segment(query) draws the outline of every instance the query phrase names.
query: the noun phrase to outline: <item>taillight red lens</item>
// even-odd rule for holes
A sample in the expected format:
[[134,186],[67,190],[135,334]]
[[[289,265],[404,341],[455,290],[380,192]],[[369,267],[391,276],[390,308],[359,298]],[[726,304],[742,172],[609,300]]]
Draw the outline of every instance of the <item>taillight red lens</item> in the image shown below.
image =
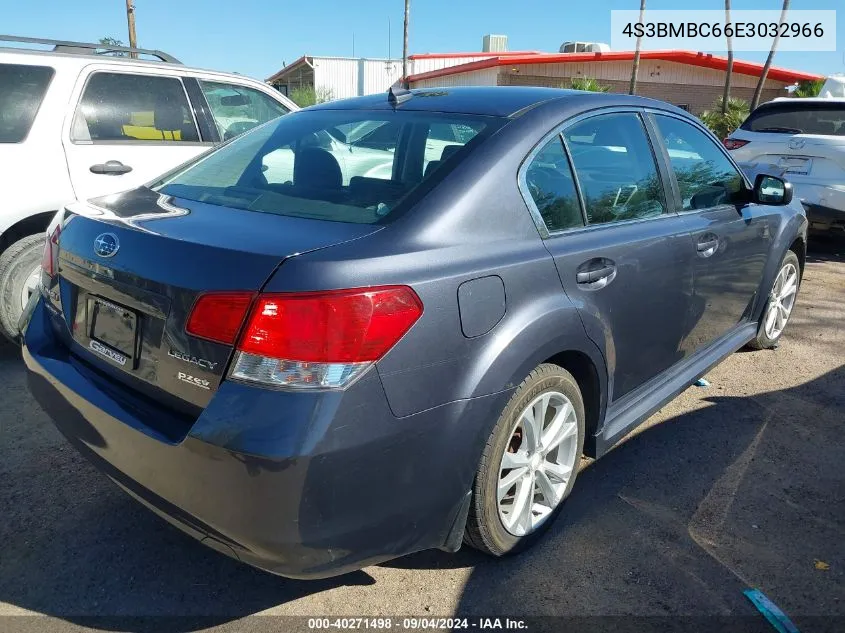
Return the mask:
[[57,225],[50,234],[46,235],[44,248],[42,256],[41,267],[44,272],[51,277],[55,276],[56,270],[58,251],[58,246],[61,229],[60,225]]
[[723,144],[727,150],[732,150],[739,149],[750,142],[747,140],[728,138],[723,139]]
[[368,288],[320,292],[275,294],[261,295],[256,302],[238,346],[239,351],[264,357],[316,363],[357,363],[378,360],[402,337],[419,318],[423,311],[422,303],[414,291],[407,286],[385,286]]
[[245,319],[255,293],[243,292],[232,292],[230,293],[212,293],[201,295],[196,302],[189,317],[186,327],[186,332],[194,336],[230,345],[234,344],[238,333]]

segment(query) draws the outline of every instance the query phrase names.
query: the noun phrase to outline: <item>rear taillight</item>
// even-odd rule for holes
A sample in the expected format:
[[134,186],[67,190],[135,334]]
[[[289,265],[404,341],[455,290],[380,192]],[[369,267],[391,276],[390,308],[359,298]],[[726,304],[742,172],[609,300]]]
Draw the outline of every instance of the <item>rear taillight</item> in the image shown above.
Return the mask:
[[224,344],[233,345],[254,297],[254,293],[242,292],[214,293],[201,295],[195,303],[188,320],[186,327],[186,332],[191,335]]
[[406,285],[319,292],[270,294],[260,295],[253,307],[237,346],[238,351],[231,373],[233,378],[280,387],[297,388],[340,388],[348,385],[374,362],[384,356],[421,316],[423,307],[416,293]]
[[47,233],[42,257],[41,265],[42,271],[50,277],[54,277],[57,271],[58,244],[61,231],[61,225],[57,224],[52,230]]
[[735,150],[740,148],[744,146],[749,143],[749,141],[740,139],[726,138],[722,141],[725,148],[729,150]]

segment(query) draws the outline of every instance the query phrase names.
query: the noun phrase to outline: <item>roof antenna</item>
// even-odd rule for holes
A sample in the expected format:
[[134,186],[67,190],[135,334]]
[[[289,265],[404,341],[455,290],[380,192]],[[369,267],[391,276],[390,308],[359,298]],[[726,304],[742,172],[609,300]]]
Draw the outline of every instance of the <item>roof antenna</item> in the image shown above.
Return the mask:
[[389,88],[388,96],[388,100],[392,107],[396,107],[413,97],[413,93],[409,90],[405,88],[399,87],[398,88],[394,85]]

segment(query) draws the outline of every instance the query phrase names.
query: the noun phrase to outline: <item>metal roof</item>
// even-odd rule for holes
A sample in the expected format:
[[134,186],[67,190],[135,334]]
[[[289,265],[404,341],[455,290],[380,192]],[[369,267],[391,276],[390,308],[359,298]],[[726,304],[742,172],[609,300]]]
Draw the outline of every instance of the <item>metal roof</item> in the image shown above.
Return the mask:
[[[585,102],[594,101],[602,105],[653,105],[655,101],[643,97],[552,88],[524,86],[477,86],[465,87],[411,89],[413,97],[396,105],[395,110],[402,110],[470,114],[505,117],[513,116],[541,103],[553,100],[561,100]],[[391,110],[395,107],[389,102],[387,92],[367,96],[328,102],[307,108],[309,110]]]
[[[538,53],[534,52],[510,54],[495,53],[483,59],[409,76],[408,81],[412,82],[493,67],[557,63],[632,61],[635,53],[631,51],[611,51],[591,53]],[[658,60],[690,65],[719,70],[727,70],[727,58],[711,54],[680,50],[668,50],[664,51],[641,51],[640,60]],[[769,70],[767,77],[772,80],[788,82],[824,79],[822,75],[780,68],[772,66]],[[762,63],[734,60],[733,73],[760,77],[763,67]],[[460,56],[481,56],[485,53],[467,53]],[[439,56],[446,58],[458,55],[446,53]],[[426,54],[430,59],[439,55]]]

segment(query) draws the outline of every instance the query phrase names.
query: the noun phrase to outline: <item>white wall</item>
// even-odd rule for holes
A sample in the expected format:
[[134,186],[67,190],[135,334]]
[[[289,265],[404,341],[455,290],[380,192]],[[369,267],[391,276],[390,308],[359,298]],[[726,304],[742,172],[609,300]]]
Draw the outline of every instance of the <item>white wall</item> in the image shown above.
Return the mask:
[[475,71],[466,72],[425,79],[413,82],[411,86],[413,88],[448,87],[459,86],[496,86],[497,82],[499,67],[492,67]]
[[314,67],[314,85],[319,94],[321,90],[330,91],[332,99],[340,99],[371,94],[386,92],[391,85],[401,78],[401,61],[395,61],[367,59],[315,57],[313,61]]

